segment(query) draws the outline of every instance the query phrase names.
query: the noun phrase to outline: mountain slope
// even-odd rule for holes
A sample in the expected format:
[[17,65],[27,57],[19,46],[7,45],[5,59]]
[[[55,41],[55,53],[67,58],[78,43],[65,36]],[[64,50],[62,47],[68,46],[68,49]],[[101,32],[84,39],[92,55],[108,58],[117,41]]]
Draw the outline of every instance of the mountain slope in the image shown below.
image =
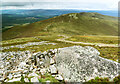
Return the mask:
[[3,33],[3,40],[7,40],[9,39],[25,37],[38,36],[44,34],[50,34],[48,33],[53,34],[59,34],[76,35],[117,35],[118,33],[118,27],[117,18],[115,17],[107,16],[96,13],[87,13],[84,12],[80,13],[76,13],[66,14],[49,19],[37,22],[30,24],[23,25],[19,26],[16,26],[4,32]]

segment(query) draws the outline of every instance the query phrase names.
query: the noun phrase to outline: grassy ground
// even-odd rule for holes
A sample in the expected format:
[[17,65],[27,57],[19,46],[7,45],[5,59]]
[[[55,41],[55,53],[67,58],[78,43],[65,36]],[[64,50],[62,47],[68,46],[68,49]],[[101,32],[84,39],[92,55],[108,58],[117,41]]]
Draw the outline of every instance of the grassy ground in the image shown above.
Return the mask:
[[108,79],[110,78],[101,78],[97,77],[94,79],[89,80],[88,82],[82,84],[120,84],[120,75],[116,77],[113,79],[113,82]]
[[118,44],[118,36],[85,36],[75,35],[77,36],[73,36],[67,39],[68,40],[77,42],[81,42],[92,43],[98,43],[111,44]]
[[[30,46],[28,46],[24,48],[12,48],[3,50],[2,52],[11,51],[23,51],[28,50],[32,52],[36,52],[43,51],[41,52],[51,49],[60,48],[72,46],[76,45],[85,46],[90,46],[88,45],[74,44],[63,42],[58,41],[55,39],[63,38],[61,35],[60,37],[56,34],[52,34],[54,35],[47,35],[32,37],[28,38],[24,38],[20,39],[22,38],[12,40],[4,41],[2,42],[2,46],[4,47],[12,45],[24,44],[28,42],[34,42],[49,41],[51,43],[56,43],[56,45],[50,45],[52,44],[47,45],[43,44],[45,45]],[[102,57],[116,61],[118,60],[118,48],[112,47],[104,47],[92,46],[95,48],[100,52],[100,56]],[[103,37],[98,37],[98,38],[94,36],[95,38],[92,37],[91,39],[91,37],[85,41],[87,42],[88,40],[88,42],[92,41],[93,42],[100,42],[98,39],[102,39],[102,38]],[[117,42],[116,39],[117,41],[117,37],[104,37],[107,38],[102,40],[104,41],[101,42],[106,43],[110,43],[109,42],[105,40],[107,39],[108,41],[110,38],[113,38],[112,42]],[[80,37],[82,39],[84,36],[83,37],[81,36],[77,36],[77,38]]]

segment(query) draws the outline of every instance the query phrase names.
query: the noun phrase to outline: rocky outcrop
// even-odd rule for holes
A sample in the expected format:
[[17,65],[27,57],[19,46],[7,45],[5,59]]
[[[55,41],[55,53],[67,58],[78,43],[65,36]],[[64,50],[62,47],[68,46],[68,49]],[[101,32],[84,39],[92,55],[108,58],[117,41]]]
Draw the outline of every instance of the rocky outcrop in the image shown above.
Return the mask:
[[43,75],[47,73],[51,74],[54,78],[61,81],[62,80],[64,80],[68,82],[84,82],[96,77],[108,77],[112,80],[114,77],[118,75],[118,68],[120,65],[119,63],[106,59],[103,58],[99,56],[100,53],[95,49],[92,47],[87,46],[85,47],[78,46],[74,46],[72,47],[68,47],[56,49],[53,50],[53,49],[43,52],[32,53],[28,51],[9,52],[1,53],[0,58],[1,58],[0,61],[1,66],[0,67],[0,81],[9,82],[20,81],[23,77],[25,82],[39,82],[39,79],[41,79],[41,75]]
[[111,79],[112,79],[116,76],[117,76],[119,72],[118,71],[118,67],[120,67],[120,64],[119,64],[116,62],[106,59],[103,58],[98,55],[100,54],[95,48],[87,46],[86,47],[76,46],[72,46],[74,47],[70,47],[58,49],[58,53],[56,55],[55,53],[56,64],[58,71],[59,74],[62,75],[65,80],[65,81],[72,82],[83,82],[87,81],[91,79],[94,79],[96,77],[107,77]]

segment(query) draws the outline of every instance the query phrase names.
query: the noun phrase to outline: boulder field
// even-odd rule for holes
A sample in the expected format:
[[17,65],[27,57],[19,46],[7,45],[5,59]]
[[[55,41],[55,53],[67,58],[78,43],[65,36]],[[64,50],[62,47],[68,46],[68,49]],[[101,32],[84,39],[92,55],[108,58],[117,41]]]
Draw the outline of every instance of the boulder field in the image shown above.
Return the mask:
[[[107,77],[112,81],[113,78],[119,75],[120,71],[120,64],[114,61],[103,58],[98,55],[100,55],[99,51],[92,47],[88,46],[83,47],[81,46],[71,46],[73,47],[68,47],[55,49],[51,49],[47,51],[43,52],[32,53],[29,51],[8,52],[5,52],[1,53],[0,58],[0,81],[3,82],[10,82],[21,81],[21,77],[22,79],[24,76],[24,81],[27,82],[39,82],[39,79],[41,79],[41,76],[47,73],[51,74],[54,78],[60,81],[65,80],[63,81],[70,82],[85,82],[95,78],[96,77],[103,77],[101,78]],[[39,75],[40,73],[41,75]]]

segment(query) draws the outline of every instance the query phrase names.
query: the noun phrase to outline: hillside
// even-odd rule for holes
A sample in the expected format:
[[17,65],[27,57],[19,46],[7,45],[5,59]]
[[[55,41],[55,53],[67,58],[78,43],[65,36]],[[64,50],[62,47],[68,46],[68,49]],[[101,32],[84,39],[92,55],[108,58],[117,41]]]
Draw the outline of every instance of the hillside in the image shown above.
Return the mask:
[[45,20],[37,22],[31,24],[27,24],[19,26],[12,27],[12,28],[4,32],[3,33],[3,40],[7,40],[16,38],[27,37],[40,36],[46,34],[57,34],[74,35],[117,35],[118,33],[118,26],[117,19],[118,18],[114,17],[103,15],[96,13],[87,13],[84,12],[80,13],[74,13],[66,14],[59,16],[54,17],[50,19]]

